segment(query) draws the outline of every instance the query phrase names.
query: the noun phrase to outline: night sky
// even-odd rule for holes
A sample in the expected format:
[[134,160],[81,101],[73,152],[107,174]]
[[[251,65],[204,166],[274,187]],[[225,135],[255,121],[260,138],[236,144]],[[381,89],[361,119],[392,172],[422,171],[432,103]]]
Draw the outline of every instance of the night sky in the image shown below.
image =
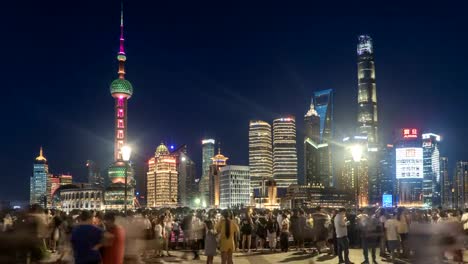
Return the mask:
[[[312,1],[307,4],[250,1],[233,4],[192,1],[127,1],[125,5],[126,77],[134,85],[134,94],[129,103],[129,137],[135,151],[134,162],[141,167],[161,141],[174,145],[187,144],[189,152],[201,170],[201,139],[206,136],[213,137],[222,142],[223,153],[230,158],[230,164],[248,165],[248,124],[250,119],[272,120],[282,114],[294,114],[298,121],[298,143],[302,138],[303,117],[309,106],[313,91],[331,88],[335,90],[335,125],[337,138],[354,130],[357,110],[357,84],[356,47],[358,34],[370,34],[374,41],[377,90],[381,133],[385,143],[391,143],[392,130],[399,127],[415,127],[443,135],[442,155],[448,156],[452,168],[456,160],[467,159],[466,136],[468,132],[467,101],[468,75],[468,25],[464,7],[457,4],[429,6],[426,1],[412,4],[384,1],[383,6],[350,0],[348,5],[322,6]],[[84,181],[86,176],[86,159],[96,160],[104,169],[113,159],[113,102],[108,86],[117,76],[117,60],[120,4],[118,0],[80,1],[11,1],[2,4],[0,39],[2,88],[5,93],[0,108],[3,114],[0,199],[27,200],[34,159],[42,144],[52,173],[72,173],[75,180]]]

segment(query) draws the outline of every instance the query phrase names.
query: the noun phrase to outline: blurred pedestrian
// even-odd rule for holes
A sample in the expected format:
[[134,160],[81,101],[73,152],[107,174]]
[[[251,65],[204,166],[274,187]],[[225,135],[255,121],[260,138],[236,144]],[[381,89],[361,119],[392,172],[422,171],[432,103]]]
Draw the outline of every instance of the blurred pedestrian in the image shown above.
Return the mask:
[[78,216],[79,224],[73,228],[71,236],[71,241],[73,249],[74,257],[75,264],[97,264],[101,263],[101,257],[99,249],[102,245],[101,242],[103,238],[103,230],[93,225],[92,224],[92,215],[88,211],[84,211]]
[[115,214],[111,212],[107,212],[103,218],[106,229],[104,246],[102,252],[102,264],[123,264],[124,259],[125,247],[125,230],[119,225],[115,224]]
[[232,256],[235,249],[235,243],[234,239],[236,233],[239,233],[239,228],[237,224],[232,220],[231,220],[229,211],[226,210],[222,212],[223,217],[216,227],[216,231],[220,234],[220,240],[219,245],[220,243],[221,259],[222,259],[221,264],[233,264],[233,260]]

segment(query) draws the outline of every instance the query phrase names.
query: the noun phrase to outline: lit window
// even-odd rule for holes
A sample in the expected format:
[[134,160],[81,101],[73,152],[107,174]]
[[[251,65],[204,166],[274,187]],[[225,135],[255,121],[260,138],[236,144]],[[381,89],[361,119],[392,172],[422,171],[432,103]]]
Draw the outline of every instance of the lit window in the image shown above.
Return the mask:
[[122,119],[119,119],[118,122],[118,128],[124,128],[124,123]]
[[118,141],[118,149],[121,149],[123,146],[123,141]]
[[119,98],[118,101],[117,105],[118,103],[118,107],[123,107],[123,98]]
[[123,109],[119,109],[118,112],[117,116],[120,117],[124,117],[124,114]]

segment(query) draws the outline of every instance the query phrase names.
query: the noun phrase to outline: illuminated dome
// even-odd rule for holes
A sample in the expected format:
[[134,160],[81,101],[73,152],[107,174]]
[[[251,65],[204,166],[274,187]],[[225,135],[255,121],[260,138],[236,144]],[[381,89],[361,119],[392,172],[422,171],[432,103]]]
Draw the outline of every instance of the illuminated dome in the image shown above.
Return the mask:
[[168,150],[167,146],[164,145],[164,143],[162,143],[157,147],[156,152],[156,156],[160,155],[169,154],[169,150]]
[[115,80],[111,83],[110,90],[110,91],[112,95],[117,94],[125,94],[129,96],[129,97],[132,96],[133,92],[133,88],[131,83],[128,81],[124,79],[120,79],[120,78]]

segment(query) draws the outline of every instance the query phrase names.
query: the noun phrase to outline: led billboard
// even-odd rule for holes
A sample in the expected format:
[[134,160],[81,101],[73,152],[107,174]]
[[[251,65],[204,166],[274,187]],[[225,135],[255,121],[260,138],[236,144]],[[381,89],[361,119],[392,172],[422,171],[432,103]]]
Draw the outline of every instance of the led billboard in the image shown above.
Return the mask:
[[396,151],[396,179],[419,178],[423,178],[423,148],[397,148]]

